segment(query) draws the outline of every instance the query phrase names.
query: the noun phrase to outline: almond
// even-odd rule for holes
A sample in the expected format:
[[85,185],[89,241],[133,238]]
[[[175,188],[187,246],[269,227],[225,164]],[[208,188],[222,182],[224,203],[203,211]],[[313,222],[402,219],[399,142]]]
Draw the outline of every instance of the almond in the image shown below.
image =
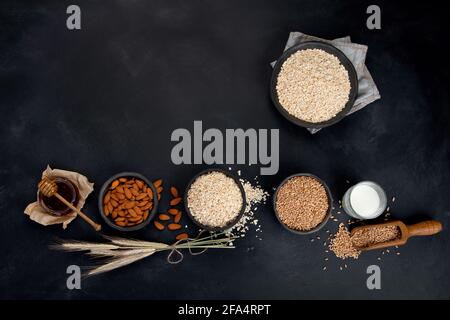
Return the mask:
[[139,189],[142,189],[144,187],[144,183],[140,180],[136,180],[135,182]]
[[137,192],[138,192],[140,188],[138,186],[135,182],[132,186],[132,190],[133,189]]
[[154,199],[153,198],[153,193],[151,188],[147,188],[147,193],[149,197],[150,200]]
[[134,207],[135,207],[135,202],[133,201],[129,201],[125,203],[124,206],[125,209],[130,209]]
[[128,209],[128,213],[133,217],[137,217],[137,213],[133,210],[135,209],[130,209],[132,208]]
[[182,234],[178,234],[176,237],[176,241],[177,240],[187,239],[188,238],[188,234],[186,233],[180,233]]
[[180,211],[174,218],[174,222],[177,223],[179,223],[182,217],[182,215]]
[[129,218],[128,221],[135,222],[136,222],[142,219],[140,216],[136,216],[136,217]]
[[136,214],[140,216],[142,216],[143,213],[142,213],[141,209],[137,206],[136,205],[133,209]]
[[142,200],[144,201],[140,201],[138,204],[139,207],[141,207],[145,206],[148,202],[147,200]]
[[160,213],[159,218],[161,221],[165,221],[170,220],[170,216],[166,214],[161,214]]
[[170,189],[170,194],[171,192],[172,197],[177,198],[179,197],[179,193],[177,189],[176,188],[172,186]]
[[108,191],[105,196],[103,202],[105,204],[107,204],[110,200],[111,193],[112,192]]
[[115,222],[116,224],[117,225],[123,227],[127,226],[127,222],[123,221],[119,221]]
[[115,208],[115,207],[119,207],[117,206],[119,205],[117,201],[113,199],[110,200],[111,205]]
[[181,229],[183,227],[180,224],[172,223],[168,225],[168,229],[172,231]]
[[158,195],[159,194],[163,191],[163,187],[158,187],[157,190]]
[[113,220],[116,222],[124,221],[127,220],[123,217],[118,217]]
[[152,202],[148,202],[147,204],[139,208],[142,210],[148,210],[152,208]]
[[107,204],[109,212],[113,212],[114,209],[111,203],[112,202],[108,202]]
[[161,194],[159,193],[158,192],[157,196],[158,202],[161,198]]
[[147,209],[145,212],[144,210],[143,216],[143,220],[146,220],[147,219],[149,215],[149,211]]
[[111,184],[111,189],[115,189],[118,185],[119,187],[119,182],[120,184],[119,180],[114,180]]
[[111,192],[110,198],[116,200],[114,201],[119,201],[119,199],[114,191],[112,194]]
[[134,188],[133,188],[129,190],[131,191],[131,192],[136,198],[139,194],[139,191]]
[[136,196],[136,200],[141,200],[147,197],[147,193],[141,193],[137,195]]
[[115,219],[117,218],[117,211],[113,212],[112,211],[111,216],[114,220]]
[[162,230],[164,230],[164,225],[157,221],[154,221],[154,225],[156,228],[157,229],[161,231]]
[[170,201],[170,205],[173,206],[177,205],[181,202],[182,198],[180,197],[176,198],[175,198]]
[[124,194],[120,193],[116,193],[115,196],[119,201],[122,200],[124,200],[126,197],[125,198]]
[[168,210],[168,214],[169,213],[172,215],[176,215],[180,212],[181,212],[180,210],[175,208],[172,208]]
[[117,212],[119,216],[123,217],[126,216],[127,212],[125,211],[120,210],[120,211]]
[[124,188],[124,191],[126,198],[131,199],[132,195],[131,191],[127,188]]
[[118,193],[122,193],[123,195],[124,191],[124,187],[120,186],[119,186],[115,189]]
[[127,181],[127,178],[119,178],[119,182],[122,182],[123,183]]
[[104,205],[103,210],[105,215],[108,216],[110,214],[109,209],[107,205]]
[[154,182],[153,183],[154,187],[157,188],[161,186],[163,181],[161,180],[163,179],[159,179]]

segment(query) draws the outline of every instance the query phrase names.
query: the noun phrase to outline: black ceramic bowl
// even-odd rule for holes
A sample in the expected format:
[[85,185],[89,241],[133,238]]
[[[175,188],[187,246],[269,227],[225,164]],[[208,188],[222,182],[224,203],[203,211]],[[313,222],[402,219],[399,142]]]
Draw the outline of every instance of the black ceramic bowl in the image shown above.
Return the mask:
[[[138,173],[132,172],[123,172],[115,175],[108,179],[103,185],[100,190],[98,201],[98,207],[102,217],[106,223],[112,228],[122,231],[136,231],[143,228],[151,222],[155,216],[157,211],[158,205],[157,192],[151,181],[150,181],[144,176]],[[103,199],[111,184],[115,180],[122,177],[129,178],[137,178],[141,180],[146,183],[148,187],[150,187],[152,191],[154,196],[153,201],[153,207],[147,219],[141,223],[137,225],[128,227],[122,227],[115,224],[105,215],[103,208]]]
[[[274,104],[277,109],[286,119],[299,126],[307,128],[320,129],[334,124],[343,119],[353,106],[358,92],[358,78],[354,67],[350,60],[345,55],[342,51],[329,44],[321,42],[305,42],[292,47],[285,51],[278,60],[273,70],[271,81],[271,97]],[[278,76],[281,70],[283,63],[293,54],[301,50],[305,50],[308,49],[320,49],[337,57],[342,65],[344,66],[348,73],[351,87],[350,90],[349,99],[344,108],[332,118],[326,121],[315,123],[308,122],[295,117],[287,112],[279,102],[278,96],[276,88]]]
[[[329,189],[325,182],[320,179],[312,174],[304,173],[299,173],[290,176],[284,179],[277,188],[273,197],[273,208],[276,216],[281,225],[286,229],[294,233],[301,235],[307,235],[319,231],[328,221],[331,215],[332,209],[333,200]],[[310,177],[316,180],[321,183],[324,187],[326,191],[328,199],[328,210],[326,215],[321,223],[312,229],[307,231],[303,231],[292,229],[285,225],[280,218],[277,211],[276,206],[276,202],[279,190],[287,181],[292,178],[302,176]]]
[[[184,204],[186,212],[193,222],[201,228],[208,231],[217,232],[222,232],[234,226],[242,217],[244,213],[246,205],[246,200],[244,188],[239,180],[236,176],[229,172],[224,170],[215,168],[210,168],[212,169],[207,169],[199,173],[192,178],[187,187],[184,196]],[[211,172],[220,172],[233,179],[238,186],[241,192],[242,198],[242,207],[237,217],[224,226],[222,227],[213,227],[204,225],[197,221],[190,211],[187,198],[188,196],[188,192],[191,186],[197,178],[201,176]]]

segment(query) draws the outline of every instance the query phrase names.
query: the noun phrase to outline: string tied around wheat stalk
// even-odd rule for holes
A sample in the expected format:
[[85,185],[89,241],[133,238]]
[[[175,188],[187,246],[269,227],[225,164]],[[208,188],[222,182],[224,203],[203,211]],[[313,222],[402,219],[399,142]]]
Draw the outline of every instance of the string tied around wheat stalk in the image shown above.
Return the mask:
[[[170,245],[158,242],[154,242],[102,235],[108,242],[92,242],[72,240],[60,240],[55,244],[51,245],[49,248],[66,252],[85,251],[87,256],[102,259],[101,264],[88,268],[84,276],[90,276],[99,274],[114,270],[150,256],[157,252],[164,251],[170,251],[166,259],[168,263],[173,264],[179,263],[183,260],[184,256],[181,250],[188,249],[191,255],[196,255],[204,253],[208,249],[234,249],[233,242],[237,237],[225,233],[217,234],[211,234],[202,238],[203,231],[198,237],[193,239],[189,238],[182,241],[178,241]],[[174,259],[174,255],[178,255],[178,259]],[[195,253],[194,249],[202,250]]]
[[[181,239],[177,241],[173,244],[171,246],[172,250],[169,253],[166,259],[169,264],[177,264],[183,261],[184,257],[183,253],[176,246],[180,243],[185,242],[190,243],[187,241],[198,240],[201,236],[201,235],[205,233],[203,229],[196,238],[193,238]],[[208,248],[204,248],[198,252],[194,252],[190,246],[188,248],[189,253],[193,256],[199,255],[202,254],[208,250]],[[178,255],[178,259],[174,260],[173,259],[174,254]]]

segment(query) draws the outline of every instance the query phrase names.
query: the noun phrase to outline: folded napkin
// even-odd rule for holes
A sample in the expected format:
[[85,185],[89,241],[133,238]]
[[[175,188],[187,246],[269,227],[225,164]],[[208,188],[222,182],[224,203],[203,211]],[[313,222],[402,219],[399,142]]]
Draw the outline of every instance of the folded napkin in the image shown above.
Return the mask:
[[[358,78],[358,91],[355,103],[347,115],[351,114],[363,108],[369,104],[381,98],[379,91],[372,77],[365,64],[365,60],[368,48],[367,46],[354,43],[352,43],[349,36],[332,40],[327,40],[304,34],[300,32],[291,32],[284,50],[288,49],[295,45],[308,41],[318,41],[328,43],[342,51],[352,63],[354,65]],[[314,129],[308,128],[309,131],[314,134],[321,129]],[[275,65],[276,61],[271,63],[272,67]]]
[[[46,169],[42,174],[42,178],[56,176],[68,179],[78,188],[79,194],[79,200],[76,207],[81,210],[88,196],[93,190],[93,186],[94,184],[88,181],[87,177],[76,172],[57,169],[51,169],[48,165]],[[64,229],[66,229],[69,223],[76,218],[77,215],[74,211],[62,216],[58,216],[47,213],[36,201],[28,205],[25,210],[24,213],[30,217],[30,219],[44,226],[62,223]]]

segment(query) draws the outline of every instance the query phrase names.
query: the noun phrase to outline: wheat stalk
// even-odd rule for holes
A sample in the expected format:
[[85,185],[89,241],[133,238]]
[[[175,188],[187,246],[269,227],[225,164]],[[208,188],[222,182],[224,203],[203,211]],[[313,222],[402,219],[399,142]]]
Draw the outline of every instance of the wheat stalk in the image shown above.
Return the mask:
[[[49,246],[52,249],[68,252],[87,251],[87,255],[94,258],[103,258],[102,263],[96,266],[88,268],[84,276],[91,276],[107,272],[130,264],[145,258],[157,252],[169,250],[172,252],[184,249],[227,249],[234,248],[232,242],[237,237],[223,234],[211,234],[203,238],[191,239],[187,239],[179,241],[172,245],[162,243],[107,236],[102,235],[110,243],[102,243],[72,240],[59,240],[54,244]],[[182,254],[181,258],[178,262],[182,261]]]

